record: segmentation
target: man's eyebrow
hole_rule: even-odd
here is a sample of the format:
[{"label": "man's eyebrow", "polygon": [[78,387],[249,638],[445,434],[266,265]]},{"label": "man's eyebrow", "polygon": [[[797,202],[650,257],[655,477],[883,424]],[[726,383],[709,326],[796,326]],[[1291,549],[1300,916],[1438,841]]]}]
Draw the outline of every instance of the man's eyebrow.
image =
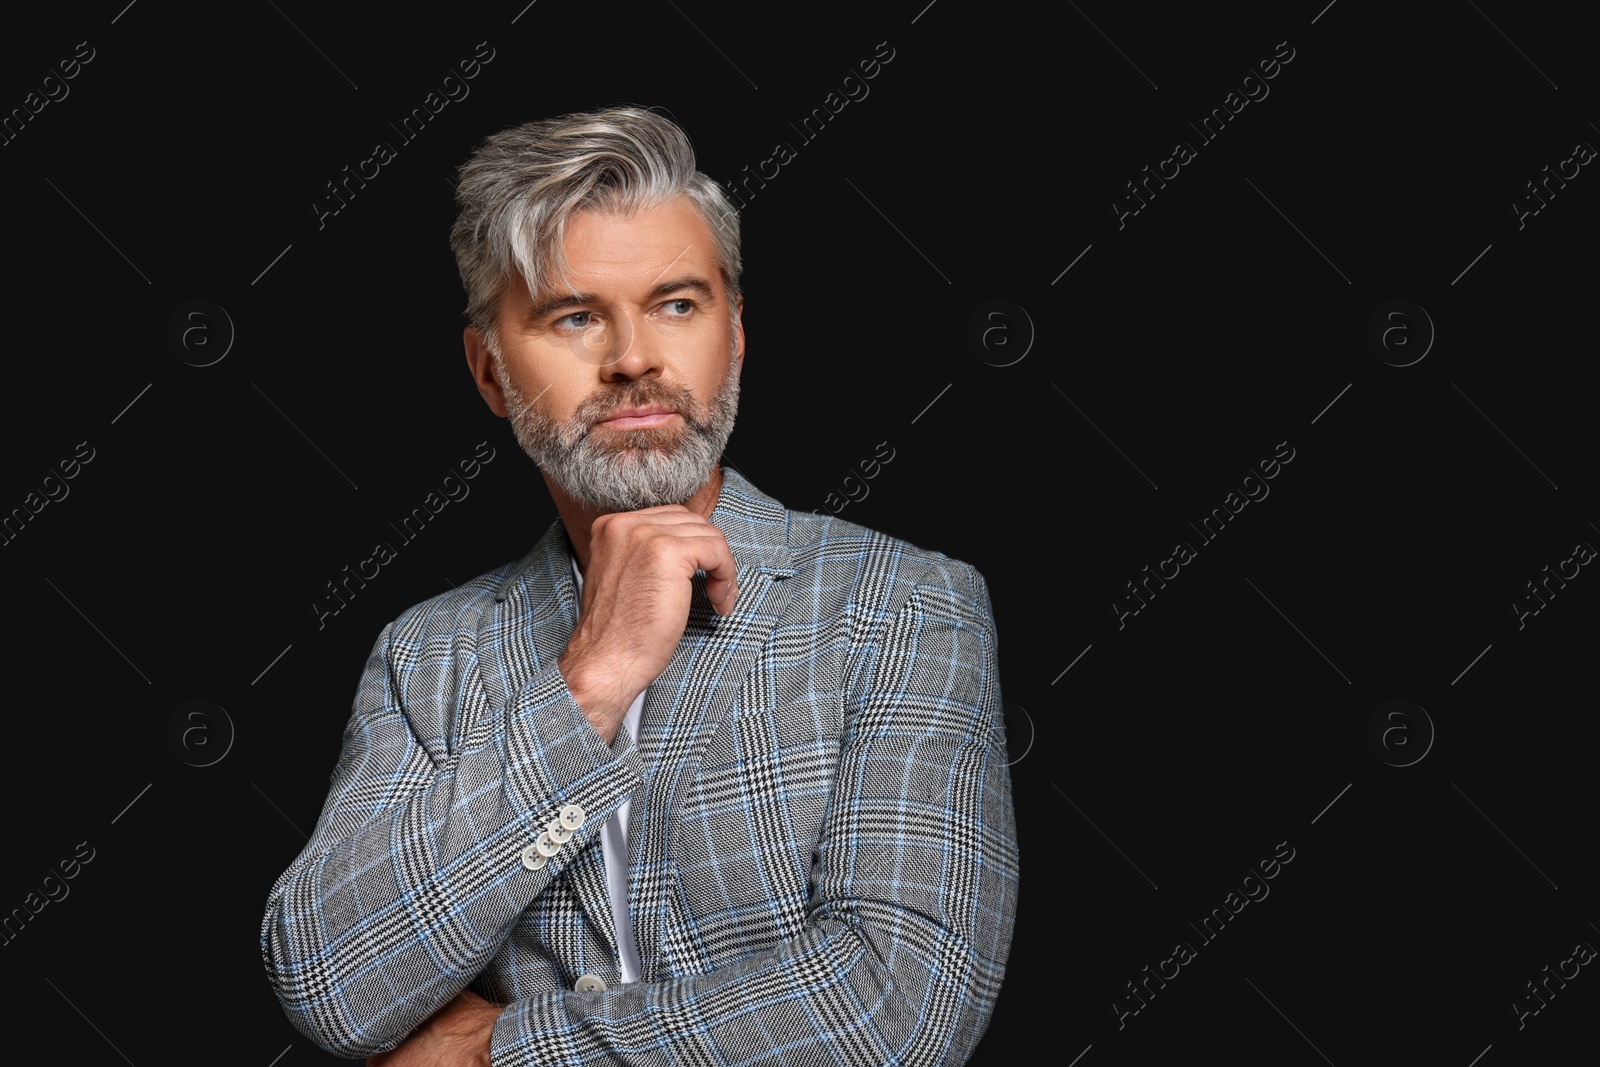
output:
[{"label": "man's eyebrow", "polygon": [[714,302],[716,293],[709,281],[696,275],[688,275],[666,281],[654,286],[650,293],[651,298],[662,296],[675,291],[689,290],[708,302]]},{"label": "man's eyebrow", "polygon": [[571,293],[566,295],[536,301],[531,305],[527,317],[528,322],[537,323],[558,310],[597,302],[599,298],[595,294],[579,293]]}]

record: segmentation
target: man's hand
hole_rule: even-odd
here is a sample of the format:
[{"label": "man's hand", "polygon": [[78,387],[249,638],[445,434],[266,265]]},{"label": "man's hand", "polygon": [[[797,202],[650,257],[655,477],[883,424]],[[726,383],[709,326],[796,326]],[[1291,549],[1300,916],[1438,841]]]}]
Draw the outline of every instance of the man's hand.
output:
[{"label": "man's hand", "polygon": [[492,1029],[502,1006],[488,1001],[469,990],[463,990],[395,1049],[367,1059],[367,1067],[489,1067]]},{"label": "man's hand", "polygon": [[679,504],[601,515],[592,525],[579,622],[557,664],[577,703],[601,738],[609,745],[632,702],[667,666],[687,624],[695,570],[707,572],[706,592],[718,614],[731,614],[737,597],[735,562],[723,533],[706,518]]}]

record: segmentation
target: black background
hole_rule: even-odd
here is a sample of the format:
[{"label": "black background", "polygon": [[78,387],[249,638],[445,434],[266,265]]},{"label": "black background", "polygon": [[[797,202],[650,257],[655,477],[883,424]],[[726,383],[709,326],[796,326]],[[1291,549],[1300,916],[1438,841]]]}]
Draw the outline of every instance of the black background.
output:
[{"label": "black background", "polygon": [[[525,552],[556,515],[537,473],[475,393],[461,359],[461,291],[448,246],[453,171],[487,133],[535,118],[623,102],[662,108],[690,133],[706,173],[730,183],[788,141],[796,155],[743,209],[748,357],[729,463],[794,509],[834,508],[881,441],[895,454],[840,515],[976,564],[990,583],[998,624],[1023,864],[1020,910],[1005,986],[975,1064],[1034,1054],[1087,1067],[1215,1056],[1279,1063],[1551,1063],[1561,1048],[1591,1047],[1600,979],[1585,968],[1520,1029],[1511,1002],[1583,941],[1600,944],[1593,864],[1594,579],[1586,566],[1520,627],[1511,601],[1585,542],[1598,546],[1588,312],[1599,179],[1586,166],[1520,228],[1511,202],[1581,141],[1600,145],[1591,39],[1572,10],[1491,4],[1206,6],[859,3],[764,8],[709,4],[458,3],[416,14],[392,5],[112,3],[5,20],[0,106],[7,115],[85,40],[94,58],[0,150],[9,308],[0,507],[9,516],[82,441],[94,458],[0,548],[9,606],[6,915],[83,841],[95,851],[69,888],[0,947],[14,1034],[36,1033],[70,1062],[297,1064],[329,1059],[291,1029],[268,988],[257,947],[264,896],[315,823],[363,662],[380,628],[404,608]],[[486,440],[496,457],[395,561],[320,627],[312,601]],[[197,698],[223,707],[237,735],[220,763],[186,766],[166,741],[173,710]],[[1367,344],[1368,316],[1394,299],[1423,307],[1438,335],[1422,361],[1393,367]],[[173,311],[197,299],[225,308],[237,335],[220,363],[189,366],[165,339]],[[1425,708],[1436,737],[1420,762],[1390,767],[1367,742],[1368,717],[1396,698]],[[494,59],[409,145],[388,130],[482,41]],[[1189,931],[1282,841],[1295,857],[1210,945]],[[1189,531],[1283,441],[1295,456],[1212,544]],[[1294,56],[1211,144],[1189,130],[1282,42]],[[883,43],[894,56],[809,144],[792,129]],[[1198,556],[1121,627],[1111,602],[1182,539]],[[1198,956],[1121,1028],[1113,1001],[1182,939]],[[398,156],[320,227],[311,203],[382,139]],[[1184,139],[1197,157],[1120,227],[1111,202]],[[994,299],[1026,309],[1034,339],[1013,315],[979,352],[967,343],[972,314]]]}]

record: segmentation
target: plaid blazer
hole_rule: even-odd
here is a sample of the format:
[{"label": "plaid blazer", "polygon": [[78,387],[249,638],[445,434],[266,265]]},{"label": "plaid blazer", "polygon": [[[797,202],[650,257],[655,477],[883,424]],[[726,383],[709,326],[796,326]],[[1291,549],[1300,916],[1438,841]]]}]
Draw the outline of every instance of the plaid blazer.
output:
[{"label": "plaid blazer", "polygon": [[[983,577],[971,566],[830,516],[790,511],[728,469],[711,520],[727,536],[741,596],[729,617],[712,612],[700,577],[685,632],[668,667],[648,688],[636,747],[622,730],[609,748],[590,727],[555,666],[578,617],[568,538],[558,519],[526,558],[407,610],[381,633],[365,669],[324,808],[309,844],[269,892],[260,945],[273,988],[293,1025],[325,1050],[354,1058],[393,1048],[465,986],[502,1004],[490,1047],[495,1065],[962,1064],[984,1032],[1001,983],[1013,927],[1019,870],[991,605]],[[631,797],[629,899],[643,980],[622,985],[599,829]]]}]

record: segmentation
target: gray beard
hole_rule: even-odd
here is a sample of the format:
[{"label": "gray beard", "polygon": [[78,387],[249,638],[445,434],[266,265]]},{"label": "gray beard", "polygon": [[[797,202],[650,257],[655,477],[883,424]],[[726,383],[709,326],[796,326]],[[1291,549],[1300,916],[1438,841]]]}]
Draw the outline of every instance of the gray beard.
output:
[{"label": "gray beard", "polygon": [[[674,389],[653,378],[641,378],[584,401],[565,425],[540,412],[505,374],[500,359],[495,359],[495,374],[507,401],[508,416],[519,445],[540,469],[578,503],[607,512],[632,511],[647,507],[686,503],[711,477],[733,428],[739,399],[738,364],[730,358],[729,370],[719,390],[709,403],[701,403],[687,390]],[[679,412],[683,424],[606,433],[604,442],[596,439],[591,430],[616,410],[657,404]]]}]

